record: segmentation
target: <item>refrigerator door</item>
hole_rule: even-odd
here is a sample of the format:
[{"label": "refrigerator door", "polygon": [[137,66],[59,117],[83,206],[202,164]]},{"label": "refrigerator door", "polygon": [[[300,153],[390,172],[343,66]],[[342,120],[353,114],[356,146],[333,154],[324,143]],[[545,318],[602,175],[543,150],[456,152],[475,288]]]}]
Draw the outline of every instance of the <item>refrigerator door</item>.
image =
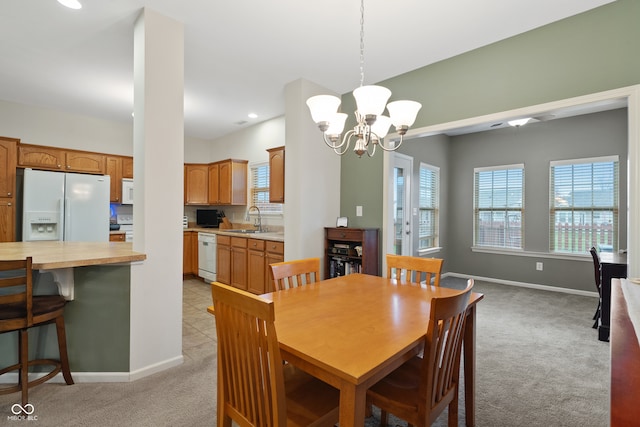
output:
[{"label": "refrigerator door", "polygon": [[49,241],[62,240],[64,235],[63,210],[65,174],[62,173],[25,169],[24,174],[23,209],[23,223],[22,241]]},{"label": "refrigerator door", "polygon": [[65,192],[65,219],[64,240],[68,241],[107,242],[109,238],[110,200],[110,177],[106,175],[90,175],[67,173],[66,177]]}]

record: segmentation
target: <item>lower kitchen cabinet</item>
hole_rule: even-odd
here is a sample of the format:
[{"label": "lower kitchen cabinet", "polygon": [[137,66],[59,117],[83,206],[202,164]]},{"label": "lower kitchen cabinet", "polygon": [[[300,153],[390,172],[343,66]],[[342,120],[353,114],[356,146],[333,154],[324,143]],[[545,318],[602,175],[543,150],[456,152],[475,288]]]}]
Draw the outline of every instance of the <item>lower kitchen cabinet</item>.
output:
[{"label": "lower kitchen cabinet", "polygon": [[247,238],[231,237],[231,285],[239,289],[247,290],[247,258],[248,254],[247,249]]},{"label": "lower kitchen cabinet", "polygon": [[284,261],[284,242],[280,242],[251,238],[218,235],[217,246],[217,281],[257,294],[274,291],[269,268],[269,263],[280,262]]},{"label": "lower kitchen cabinet", "polygon": [[218,282],[230,285],[231,283],[231,237],[222,235],[217,235],[217,247],[216,251],[217,265],[216,276]]},{"label": "lower kitchen cabinet", "polygon": [[247,268],[248,272],[247,277],[248,281],[247,283],[248,291],[257,294],[261,294],[265,293],[265,255],[264,251],[265,241],[256,239],[248,239],[248,257]]},{"label": "lower kitchen cabinet", "polygon": [[189,231],[183,231],[183,276],[194,275],[192,276],[197,276],[198,272],[198,236],[197,232]]}]

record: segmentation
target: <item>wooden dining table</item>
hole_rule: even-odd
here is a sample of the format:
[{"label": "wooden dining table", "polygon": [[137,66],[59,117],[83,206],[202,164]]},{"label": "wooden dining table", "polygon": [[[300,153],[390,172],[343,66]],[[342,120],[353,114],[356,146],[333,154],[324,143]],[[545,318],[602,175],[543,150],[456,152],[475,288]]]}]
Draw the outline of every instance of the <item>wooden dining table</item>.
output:
[{"label": "wooden dining table", "polygon": [[[266,299],[274,301],[277,334],[283,359],[340,390],[340,407],[339,422],[341,427],[360,427],[364,425],[367,389],[416,354],[427,330],[432,298],[454,295],[459,290],[408,283],[399,283],[391,279],[361,274],[351,274],[295,288],[263,295]],[[475,328],[476,304],[483,298],[483,294],[472,292],[468,309],[464,339],[464,378],[466,426],[475,426]]]}]

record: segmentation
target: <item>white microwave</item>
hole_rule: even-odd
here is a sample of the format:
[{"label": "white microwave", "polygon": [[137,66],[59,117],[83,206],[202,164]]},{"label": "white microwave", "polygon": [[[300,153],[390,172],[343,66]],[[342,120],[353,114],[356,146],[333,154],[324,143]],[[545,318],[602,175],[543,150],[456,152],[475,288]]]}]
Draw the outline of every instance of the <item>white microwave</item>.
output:
[{"label": "white microwave", "polygon": [[122,181],[122,204],[132,205],[133,203],[133,179],[123,178]]}]

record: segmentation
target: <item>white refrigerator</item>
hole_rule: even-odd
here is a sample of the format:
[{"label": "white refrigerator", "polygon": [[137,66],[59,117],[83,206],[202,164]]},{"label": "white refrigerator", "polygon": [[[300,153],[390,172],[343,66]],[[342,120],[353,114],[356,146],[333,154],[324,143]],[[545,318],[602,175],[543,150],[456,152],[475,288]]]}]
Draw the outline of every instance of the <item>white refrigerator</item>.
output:
[{"label": "white refrigerator", "polygon": [[63,241],[107,242],[109,238],[110,202],[110,177],[106,175],[94,175],[54,172],[25,169],[23,183],[23,224],[22,241]]}]

